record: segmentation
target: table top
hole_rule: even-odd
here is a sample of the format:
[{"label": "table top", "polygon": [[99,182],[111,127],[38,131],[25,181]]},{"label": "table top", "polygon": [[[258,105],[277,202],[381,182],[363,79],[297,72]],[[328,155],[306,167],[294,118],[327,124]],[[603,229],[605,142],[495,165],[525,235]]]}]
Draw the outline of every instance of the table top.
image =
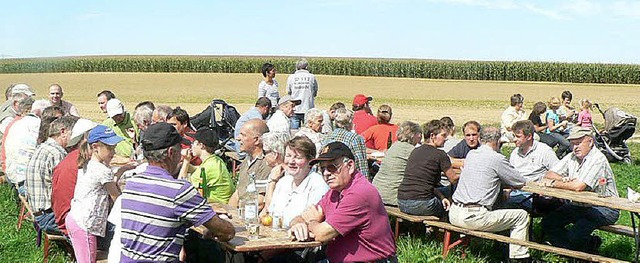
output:
[{"label": "table top", "polygon": [[[213,209],[218,213],[226,214],[231,216],[231,221],[235,228],[236,236],[231,240],[227,242],[221,242],[227,249],[239,252],[246,252],[270,250],[304,248],[322,246],[321,242],[315,241],[305,242],[295,241],[291,238],[286,230],[275,231],[269,226],[260,225],[259,234],[259,238],[254,240],[250,240],[248,232],[242,221],[237,216],[237,210],[226,205],[212,204]],[[205,228],[204,226],[200,226],[192,229],[202,234]]]},{"label": "table top", "polygon": [[640,213],[640,203],[632,202],[627,199],[618,197],[598,197],[597,193],[593,192],[580,192],[574,191],[543,186],[535,182],[530,182],[521,189],[524,191],[547,196],[559,198],[592,205],[601,206],[638,213]]}]

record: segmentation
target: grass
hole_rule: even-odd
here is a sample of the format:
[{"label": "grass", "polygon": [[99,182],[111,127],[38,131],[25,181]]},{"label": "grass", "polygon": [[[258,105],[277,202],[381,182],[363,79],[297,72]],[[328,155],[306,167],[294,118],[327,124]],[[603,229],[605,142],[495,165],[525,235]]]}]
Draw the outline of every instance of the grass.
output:
[{"label": "grass", "polygon": [[[2,184],[0,187],[0,262],[41,262],[43,258],[43,249],[36,247],[36,233],[30,221],[25,221],[19,231],[16,227],[19,209],[10,188],[8,184]],[[68,262],[70,259],[63,249],[54,243],[51,247],[49,257],[49,262]]]}]

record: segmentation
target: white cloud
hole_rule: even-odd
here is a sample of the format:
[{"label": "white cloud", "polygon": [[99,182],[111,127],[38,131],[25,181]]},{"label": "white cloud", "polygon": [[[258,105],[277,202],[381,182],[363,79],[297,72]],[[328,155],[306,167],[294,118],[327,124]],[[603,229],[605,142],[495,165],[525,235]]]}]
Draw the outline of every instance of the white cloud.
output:
[{"label": "white cloud", "polygon": [[640,19],[640,1],[618,1],[613,3],[610,7],[611,11],[612,11],[616,14],[636,19]]}]

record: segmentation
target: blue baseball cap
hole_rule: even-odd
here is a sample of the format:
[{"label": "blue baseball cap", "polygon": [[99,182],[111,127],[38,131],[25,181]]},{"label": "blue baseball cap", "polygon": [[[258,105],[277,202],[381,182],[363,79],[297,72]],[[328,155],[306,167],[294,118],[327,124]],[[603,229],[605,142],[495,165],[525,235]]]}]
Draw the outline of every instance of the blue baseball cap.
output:
[{"label": "blue baseball cap", "polygon": [[99,141],[107,145],[115,145],[124,139],[117,135],[111,128],[103,125],[98,125],[92,129],[89,133],[88,139],[88,143],[94,143]]}]

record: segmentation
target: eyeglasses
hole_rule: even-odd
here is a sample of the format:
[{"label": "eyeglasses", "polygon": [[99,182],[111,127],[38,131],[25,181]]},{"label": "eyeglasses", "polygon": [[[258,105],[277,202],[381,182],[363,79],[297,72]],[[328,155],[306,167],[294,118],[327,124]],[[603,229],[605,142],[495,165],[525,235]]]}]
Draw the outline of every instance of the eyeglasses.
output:
[{"label": "eyeglasses", "polygon": [[337,173],[348,161],[349,160],[345,158],[340,164],[331,163],[325,166],[321,166],[321,165],[318,167],[321,174],[324,174],[326,170],[327,171],[330,173]]}]

